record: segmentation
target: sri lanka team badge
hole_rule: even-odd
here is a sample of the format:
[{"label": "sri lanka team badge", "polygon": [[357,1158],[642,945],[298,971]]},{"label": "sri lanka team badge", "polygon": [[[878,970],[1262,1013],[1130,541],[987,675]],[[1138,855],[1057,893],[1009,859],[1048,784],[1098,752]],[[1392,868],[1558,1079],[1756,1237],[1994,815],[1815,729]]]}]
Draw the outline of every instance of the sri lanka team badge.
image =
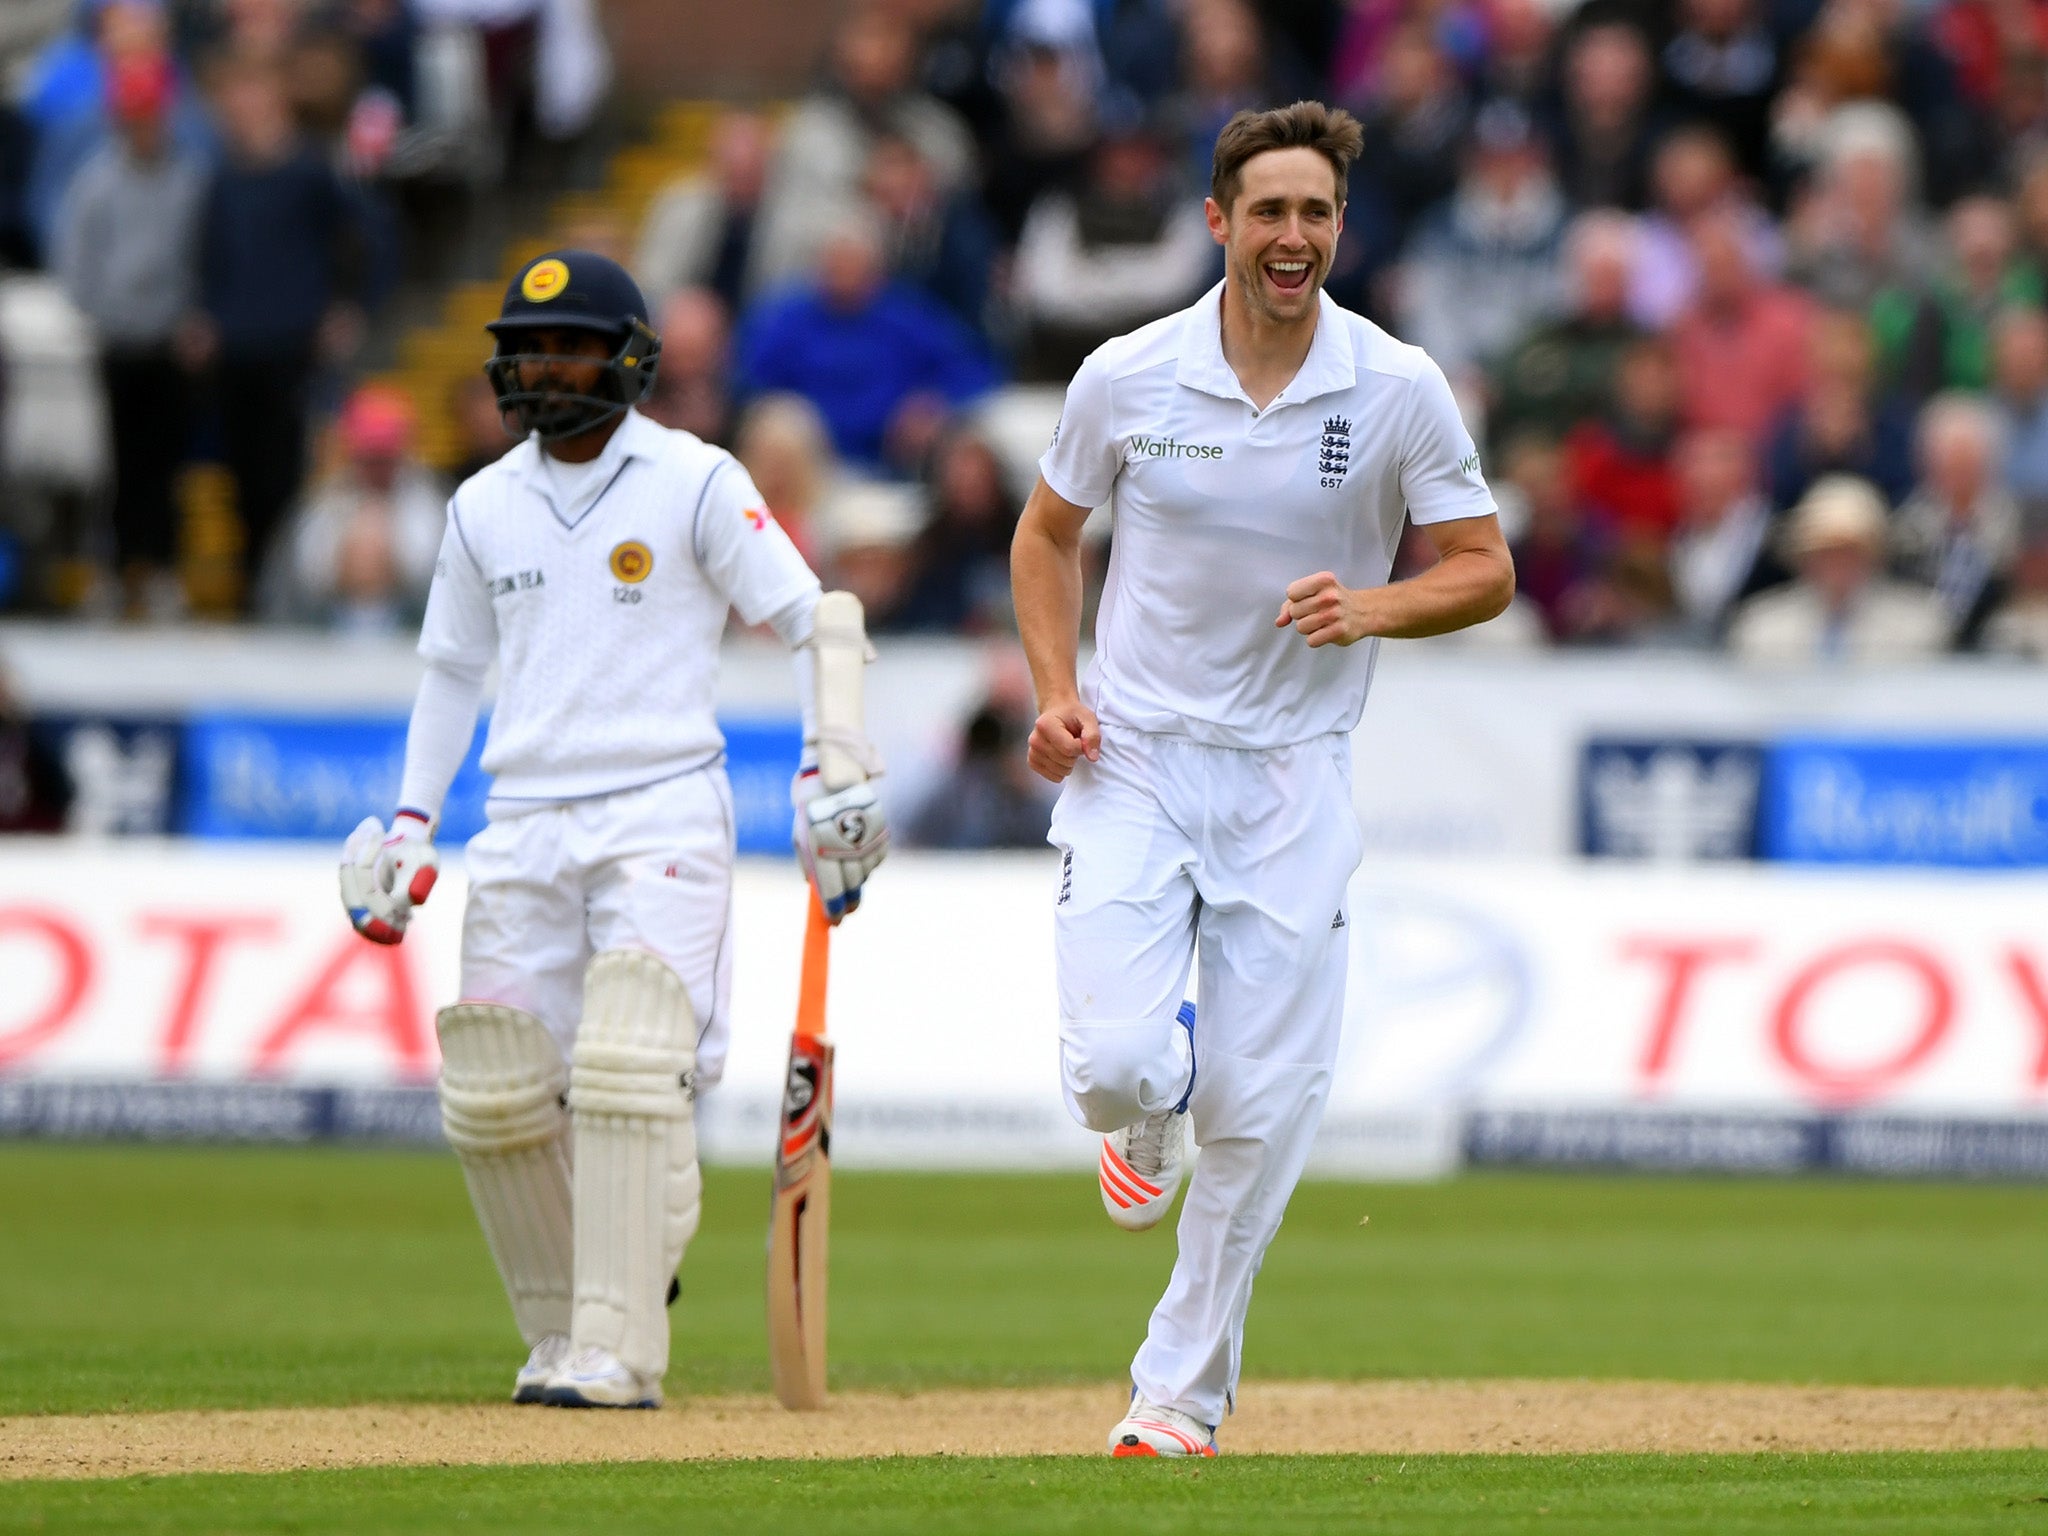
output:
[{"label": "sri lanka team badge", "polygon": [[532,302],[548,302],[563,293],[569,281],[569,269],[560,259],[550,258],[536,263],[524,276],[520,290],[523,297]]},{"label": "sri lanka team badge", "polygon": [[636,540],[627,540],[615,546],[609,557],[609,569],[616,580],[628,584],[636,584],[644,580],[652,570],[653,556],[646,544]]},{"label": "sri lanka team badge", "polygon": [[1319,471],[1323,488],[1335,488],[1340,485],[1348,472],[1351,447],[1352,422],[1338,415],[1324,420],[1319,453]]}]

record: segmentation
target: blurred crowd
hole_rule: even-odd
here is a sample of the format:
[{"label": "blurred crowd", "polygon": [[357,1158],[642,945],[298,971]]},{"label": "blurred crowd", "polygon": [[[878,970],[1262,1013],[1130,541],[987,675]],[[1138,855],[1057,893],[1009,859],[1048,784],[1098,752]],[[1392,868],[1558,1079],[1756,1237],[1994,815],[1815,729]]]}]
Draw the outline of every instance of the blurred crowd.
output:
[{"label": "blurred crowd", "polygon": [[[2048,656],[2048,2],[2023,0],[852,0],[824,39],[815,87],[785,108],[725,112],[701,169],[659,191],[640,226],[582,232],[636,271],[666,342],[650,415],[731,447],[826,579],[859,592],[880,633],[1005,634],[1007,540],[1067,377],[1099,342],[1191,301],[1221,275],[1200,211],[1215,134],[1234,111],[1313,95],[1349,106],[1366,127],[1329,291],[1443,364],[1473,427],[1517,557],[1521,595],[1473,644],[1724,648],[1750,658],[1908,659],[1953,651]],[[570,0],[217,0],[196,6],[101,0],[53,45],[0,131],[0,216],[14,260],[50,263],[99,331],[119,470],[111,520],[123,570],[165,569],[163,476],[200,430],[163,402],[202,399],[241,494],[260,611],[356,628],[401,628],[417,609],[444,487],[417,464],[409,406],[386,391],[334,392],[329,471],[302,484],[306,381],[349,348],[391,262],[375,155],[403,142],[413,109],[401,63],[429,12],[533,15]],[[481,378],[457,402],[471,470],[504,446]],[[50,169],[59,96],[94,147]],[[1428,556],[1406,539],[1398,572]]]},{"label": "blurred crowd", "polygon": [[[351,400],[367,329],[402,279],[429,277],[450,207],[530,165],[544,145],[580,134],[603,102],[610,66],[590,0],[9,0],[0,38],[9,86],[0,110],[0,356],[8,392],[5,506],[0,508],[0,608],[57,603],[91,613],[166,618],[180,614],[178,479],[196,461],[222,467],[238,540],[231,603],[350,624],[403,605],[404,578],[413,576],[417,475],[401,471],[412,435],[411,406],[383,391]],[[378,504],[380,515],[332,526],[345,487]],[[98,363],[83,393],[72,378],[81,353]]]},{"label": "blurred crowd", "polygon": [[881,630],[1000,631],[1004,552],[1037,442],[1013,452],[1014,403],[1050,397],[1100,341],[1189,302],[1221,275],[1199,208],[1215,133],[1234,110],[1315,95],[1348,105],[1367,126],[1330,291],[1443,363],[1481,443],[1518,557],[1523,596],[1481,639],[1504,645],[1725,646],[1748,657],[1902,659],[1955,650],[2048,656],[2048,7],[2023,0],[1781,0],[1278,0],[872,0],[849,11],[828,43],[820,84],[783,117],[735,110],[719,125],[709,166],[660,196],[628,252],[671,337],[658,412],[737,448],[798,537],[866,598]]}]

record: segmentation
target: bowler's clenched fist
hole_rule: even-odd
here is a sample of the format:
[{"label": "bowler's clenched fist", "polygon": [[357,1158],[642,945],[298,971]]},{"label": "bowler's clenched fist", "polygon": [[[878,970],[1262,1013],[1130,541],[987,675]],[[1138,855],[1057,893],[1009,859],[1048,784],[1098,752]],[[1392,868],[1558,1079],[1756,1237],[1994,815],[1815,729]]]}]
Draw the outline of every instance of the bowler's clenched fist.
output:
[{"label": "bowler's clenched fist", "polygon": [[1100,726],[1095,714],[1077,700],[1054,704],[1038,716],[1030,736],[1027,751],[1028,765],[1042,777],[1056,784],[1064,781],[1082,755],[1092,762],[1099,759],[1101,740]]},{"label": "bowler's clenched fist", "polygon": [[1291,582],[1275,622],[1275,628],[1295,627],[1312,648],[1330,644],[1347,646],[1371,634],[1364,611],[1366,593],[1344,587],[1332,573],[1325,571]]}]

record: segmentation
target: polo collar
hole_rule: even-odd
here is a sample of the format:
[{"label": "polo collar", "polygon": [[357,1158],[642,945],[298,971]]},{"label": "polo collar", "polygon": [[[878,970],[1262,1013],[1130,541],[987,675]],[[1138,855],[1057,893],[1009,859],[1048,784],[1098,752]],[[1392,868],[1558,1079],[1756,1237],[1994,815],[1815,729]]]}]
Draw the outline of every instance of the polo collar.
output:
[{"label": "polo collar", "polygon": [[[1221,398],[1251,402],[1224,356],[1221,347],[1221,304],[1224,284],[1220,282],[1183,314],[1175,378],[1176,383]],[[1267,407],[1307,401],[1329,393],[1351,388],[1356,383],[1356,362],[1349,326],[1340,307],[1324,292],[1318,292],[1318,319],[1308,353],[1294,378]]]},{"label": "polo collar", "polygon": [[[656,455],[661,428],[630,406],[624,413],[620,426],[608,440],[597,461],[616,466],[629,458],[651,458]],[[512,451],[526,456],[520,466],[522,471],[539,471],[545,450],[538,433],[531,433]]]},{"label": "polo collar", "polygon": [[518,467],[521,475],[562,526],[570,531],[580,526],[605,498],[631,459],[653,460],[657,456],[663,429],[630,406],[623,414],[623,419],[594,462],[603,467],[602,489],[574,519],[555,503],[543,458],[546,451],[538,434],[531,434],[514,452],[527,455]]}]

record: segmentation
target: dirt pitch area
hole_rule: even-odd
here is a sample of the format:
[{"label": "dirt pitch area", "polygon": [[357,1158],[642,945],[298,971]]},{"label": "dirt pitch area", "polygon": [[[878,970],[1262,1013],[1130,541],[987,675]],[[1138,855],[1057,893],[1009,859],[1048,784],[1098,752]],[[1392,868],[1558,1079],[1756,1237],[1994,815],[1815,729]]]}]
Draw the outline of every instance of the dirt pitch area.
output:
[{"label": "dirt pitch area", "polygon": [[[840,1394],[822,1414],[788,1414],[766,1397],[708,1398],[674,1403],[657,1413],[580,1413],[509,1406],[389,1406],[0,1418],[0,1480],[407,1465],[591,1462],[720,1458],[1095,1454],[1123,1396],[1114,1386],[1024,1389]],[[1798,1387],[1774,1385],[1561,1381],[1397,1381],[1348,1384],[1271,1382],[1250,1384],[1221,1438],[1229,1453],[1512,1453],[1953,1450],[2048,1447],[2048,1389]]]}]

